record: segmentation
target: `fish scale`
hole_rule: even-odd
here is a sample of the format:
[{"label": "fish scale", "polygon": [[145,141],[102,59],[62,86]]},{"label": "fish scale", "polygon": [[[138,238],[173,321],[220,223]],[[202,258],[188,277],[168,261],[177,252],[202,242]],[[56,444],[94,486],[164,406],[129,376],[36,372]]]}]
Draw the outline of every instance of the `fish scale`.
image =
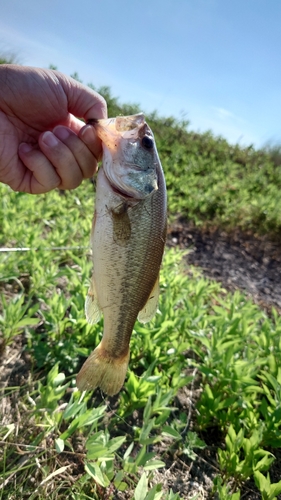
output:
[{"label": "fish scale", "polygon": [[[90,323],[97,323],[102,313],[104,317],[104,328],[102,341],[85,362],[77,377],[77,385],[80,390],[93,389],[99,386],[105,392],[110,395],[117,394],[123,385],[129,360],[129,345],[135,321],[139,318],[143,322],[149,321],[156,312],[159,292],[159,274],[166,238],[166,192],[164,176],[151,130],[145,122],[143,115],[123,117],[114,130],[114,119],[98,121],[95,125],[97,133],[103,142],[103,167],[99,169],[97,179],[96,202],[91,241],[93,253],[93,274],[88,298],[86,302],[86,314]],[[145,142],[141,141],[145,135]]]}]

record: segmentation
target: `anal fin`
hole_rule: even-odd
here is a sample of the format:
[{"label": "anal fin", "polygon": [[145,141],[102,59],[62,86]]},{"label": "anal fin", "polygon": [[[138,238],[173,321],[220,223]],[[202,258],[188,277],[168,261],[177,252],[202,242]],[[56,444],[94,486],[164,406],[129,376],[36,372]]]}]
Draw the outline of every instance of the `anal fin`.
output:
[{"label": "anal fin", "polygon": [[93,324],[97,323],[101,318],[102,314],[102,312],[98,303],[96,288],[93,276],[92,277],[91,282],[85,302],[85,312],[88,323]]},{"label": "anal fin", "polygon": [[138,316],[138,320],[143,323],[147,323],[148,322],[153,318],[156,313],[158,305],[159,295],[160,291],[159,282],[159,276],[158,276],[154,285],[154,286],[144,307],[139,313]]}]

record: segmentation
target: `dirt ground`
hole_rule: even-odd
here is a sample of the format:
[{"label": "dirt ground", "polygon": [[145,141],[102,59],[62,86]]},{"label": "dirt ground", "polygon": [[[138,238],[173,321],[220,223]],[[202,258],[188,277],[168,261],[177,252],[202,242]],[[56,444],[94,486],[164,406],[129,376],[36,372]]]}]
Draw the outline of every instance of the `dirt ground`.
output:
[{"label": "dirt ground", "polygon": [[266,238],[259,238],[237,231],[231,234],[218,230],[206,230],[202,231],[190,223],[179,220],[170,226],[168,233],[168,245],[189,250],[186,260],[188,264],[198,266],[202,269],[205,276],[221,282],[224,288],[231,291],[239,289],[245,292],[260,306],[269,311],[273,305],[281,313],[281,244],[266,241]]}]

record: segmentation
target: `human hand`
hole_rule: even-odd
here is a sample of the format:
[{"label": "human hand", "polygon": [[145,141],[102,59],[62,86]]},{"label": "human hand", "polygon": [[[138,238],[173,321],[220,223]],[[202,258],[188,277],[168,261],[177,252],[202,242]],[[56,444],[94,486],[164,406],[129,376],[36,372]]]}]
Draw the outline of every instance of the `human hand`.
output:
[{"label": "human hand", "polygon": [[0,181],[9,185],[13,190],[36,194],[45,193],[55,188],[66,189],[72,189],[78,186],[84,178],[91,178],[97,168],[97,161],[101,153],[101,143],[95,133],[94,127],[85,125],[79,118],[87,120],[91,118],[106,118],[107,114],[105,101],[102,96],[73,79],[64,75],[58,71],[12,65],[0,65]]}]

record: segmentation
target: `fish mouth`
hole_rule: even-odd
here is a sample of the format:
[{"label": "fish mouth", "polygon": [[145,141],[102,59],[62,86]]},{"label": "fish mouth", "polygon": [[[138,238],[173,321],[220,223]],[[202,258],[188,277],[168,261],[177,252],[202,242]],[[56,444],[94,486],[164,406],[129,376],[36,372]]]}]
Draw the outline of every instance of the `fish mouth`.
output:
[{"label": "fish mouth", "polygon": [[136,140],[142,138],[144,134],[150,130],[145,120],[145,117],[143,113],[138,113],[140,114],[125,116],[119,116],[115,118],[103,119],[89,119],[86,123],[95,127],[97,134],[102,141],[106,144],[107,142],[111,143],[115,143],[116,137],[122,137],[123,139],[127,139]]},{"label": "fish mouth", "polygon": [[116,131],[120,132],[124,132],[136,129],[145,124],[145,118],[143,113],[138,113],[140,114],[125,116],[127,117],[120,116],[115,118],[115,125]]},{"label": "fish mouth", "polygon": [[119,116],[115,118],[103,119],[88,119],[87,124],[93,125],[99,127],[105,128],[113,132],[124,132],[131,131],[135,129],[140,127],[145,124],[145,118],[143,113],[138,113],[138,114],[126,116]]},{"label": "fish mouth", "polygon": [[[94,126],[97,134],[103,143],[103,166],[105,175],[110,184],[113,193],[131,205],[144,199],[154,191],[158,189],[157,179],[152,179],[154,168],[144,168],[141,159],[135,153],[136,148],[141,148],[141,151],[146,150],[154,151],[154,139],[150,128],[146,122],[143,112],[135,115],[123,116],[119,116],[115,118],[90,120],[87,122]],[[133,149],[134,154],[128,154],[126,147],[129,146]],[[149,157],[149,161],[153,160],[153,156]],[[143,177],[148,174],[147,178]]]}]

